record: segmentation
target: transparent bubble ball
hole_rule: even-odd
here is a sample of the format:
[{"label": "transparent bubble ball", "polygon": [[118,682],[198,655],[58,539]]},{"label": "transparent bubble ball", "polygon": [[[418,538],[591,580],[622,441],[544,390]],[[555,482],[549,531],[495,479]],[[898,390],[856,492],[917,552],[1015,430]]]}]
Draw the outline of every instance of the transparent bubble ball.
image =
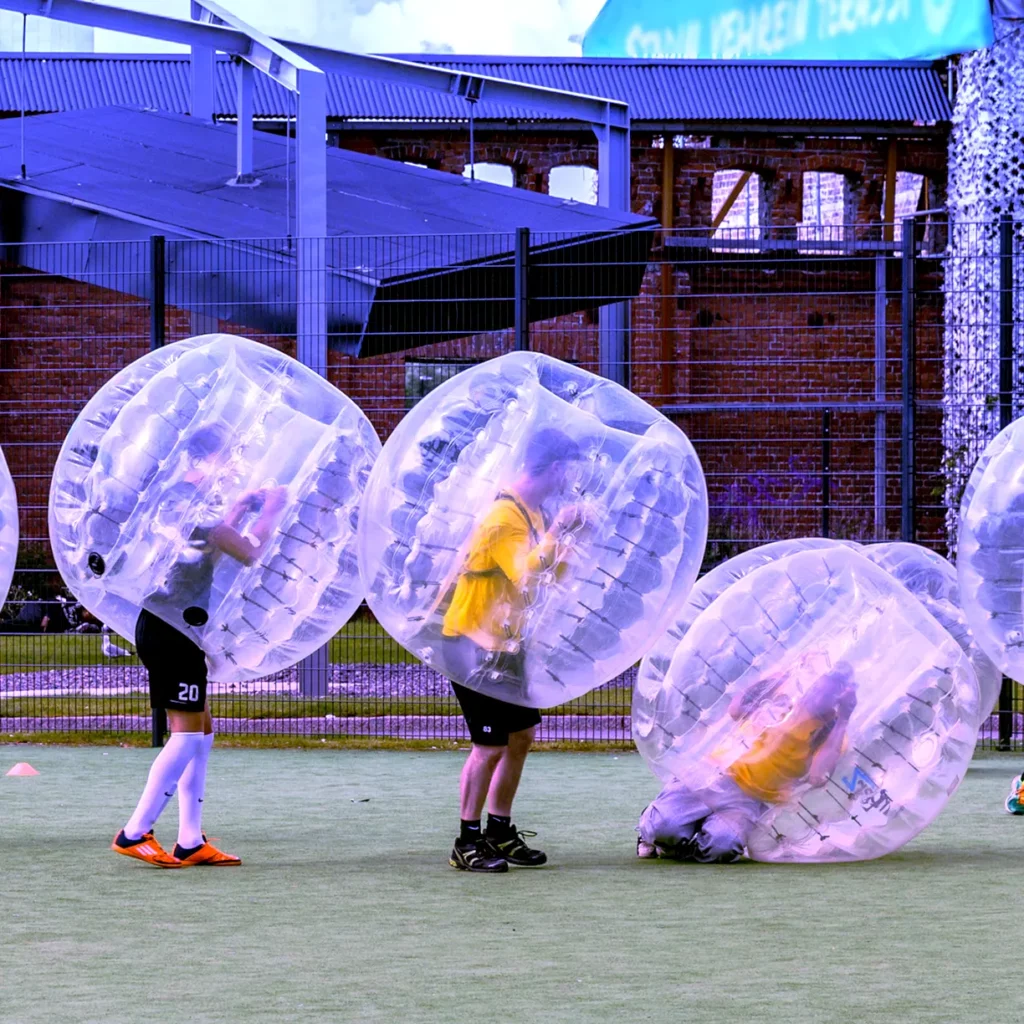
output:
[{"label": "transparent bubble ball", "polygon": [[[980,692],[974,669],[958,643],[904,586],[851,547],[833,545],[790,554],[764,564],[739,578],[696,616],[673,651],[659,688],[648,693],[649,714],[633,724],[638,746],[656,773],[700,793],[735,790],[757,808],[747,816],[745,840],[748,854],[755,860],[815,862],[865,860],[891,853],[915,836],[936,817],[965,774],[977,739]],[[818,766],[805,758],[831,742],[836,745]],[[784,786],[779,781],[780,764],[791,773]]]},{"label": "transparent bubble ball", "polygon": [[17,498],[15,486],[2,450],[0,450],[0,607],[5,602],[12,582],[17,560],[19,536],[19,528]]},{"label": "transparent bubble ball", "polygon": [[468,369],[433,391],[409,413],[388,440],[370,478],[360,520],[359,558],[370,606],[384,627],[412,653],[455,681],[504,700],[531,707],[549,707],[581,695],[629,668],[673,619],[695,580],[706,544],[708,513],[706,486],[699,460],[685,435],[655,409],[619,385],[546,355],[519,351]]},{"label": "transparent bubble ball", "polygon": [[965,653],[975,671],[980,686],[979,725],[990,715],[998,699],[1002,683],[1002,672],[986,654],[974,636],[962,605],[957,570],[949,561],[936,552],[916,544],[904,542],[892,542],[863,546],[862,553],[871,561],[888,572],[912,593],[949,633]]},{"label": "transparent bubble ball", "polygon": [[206,655],[211,679],[232,683],[286,669],[327,642],[352,614],[362,599],[354,544],[360,499],[380,443],[368,420],[348,397],[301,363],[262,344],[230,335],[210,334],[178,342],[143,356],[118,373],[96,393],[73,424],[58,456],[50,491],[49,532],[58,567],[71,592],[96,616],[129,639],[143,607],[193,639]]},{"label": "transparent bubble ball", "polygon": [[1001,671],[1019,682],[1024,680],[1024,419],[1019,419],[1007,427],[986,447],[969,480],[961,505],[961,522],[958,542],[957,565],[963,608],[972,631],[981,647]]}]

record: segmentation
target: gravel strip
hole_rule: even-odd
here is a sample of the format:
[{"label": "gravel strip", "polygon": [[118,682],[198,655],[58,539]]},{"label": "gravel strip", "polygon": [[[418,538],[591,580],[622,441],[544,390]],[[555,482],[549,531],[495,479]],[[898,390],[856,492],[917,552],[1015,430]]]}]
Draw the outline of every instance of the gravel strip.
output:
[{"label": "gravel strip", "polygon": [[[415,740],[443,739],[468,741],[468,733],[461,715],[401,716],[385,715],[377,717],[337,717],[257,719],[215,718],[215,730],[224,734],[376,737]],[[112,731],[116,732],[150,732],[151,717],[138,715],[116,715],[112,716],[0,717],[0,738],[5,733]],[[596,716],[560,715],[545,718],[538,730],[537,739],[542,742],[567,741],[592,742],[630,742],[629,719],[624,716]]]},{"label": "gravel strip", "polygon": [[[0,674],[0,697],[25,696],[110,695],[147,691],[146,674],[140,666],[92,665]],[[326,695],[368,698],[444,698],[452,695],[447,679],[423,664],[400,664],[355,663],[331,665]],[[212,696],[299,695],[299,675],[295,668],[258,680],[233,684],[213,683],[208,690]],[[635,668],[609,685],[633,685],[636,672]]]}]

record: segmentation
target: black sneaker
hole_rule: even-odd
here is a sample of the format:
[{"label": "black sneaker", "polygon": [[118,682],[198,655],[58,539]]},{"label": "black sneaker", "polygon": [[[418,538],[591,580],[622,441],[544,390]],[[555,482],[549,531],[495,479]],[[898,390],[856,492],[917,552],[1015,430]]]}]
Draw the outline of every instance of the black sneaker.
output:
[{"label": "black sneaker", "polygon": [[508,871],[508,863],[503,855],[497,852],[486,837],[482,836],[477,840],[456,839],[449,861],[450,865],[455,869],[477,872],[499,873]]},{"label": "black sneaker", "polygon": [[496,833],[488,829],[486,839],[497,852],[510,864],[518,866],[527,866],[531,867],[540,866],[547,862],[547,855],[542,851],[530,848],[523,839],[535,837],[537,833],[532,831],[518,830],[512,824],[506,833]]}]

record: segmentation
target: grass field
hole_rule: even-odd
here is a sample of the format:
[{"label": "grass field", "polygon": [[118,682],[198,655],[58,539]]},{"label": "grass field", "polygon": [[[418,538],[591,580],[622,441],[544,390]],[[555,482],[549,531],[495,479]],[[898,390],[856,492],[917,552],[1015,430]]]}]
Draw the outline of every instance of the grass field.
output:
[{"label": "grass field", "polygon": [[[407,697],[386,693],[377,698],[362,698],[343,695],[305,700],[299,697],[278,697],[263,694],[214,697],[210,704],[216,717],[264,719],[306,717],[322,717],[327,714],[355,716],[370,715],[451,715],[460,712],[455,697]],[[17,696],[0,698],[0,728],[5,717],[36,716],[150,714],[149,696],[140,693],[105,697],[86,694],[73,694],[57,697]],[[629,715],[631,711],[632,688],[625,686],[611,686],[588,694],[550,710],[546,714],[574,713],[608,715]]]},{"label": "grass field", "polygon": [[[636,755],[537,753],[529,763],[517,811],[519,825],[537,829],[552,862],[544,869],[491,877],[453,872],[445,862],[454,829],[456,780],[463,755],[456,751],[218,750],[212,763],[206,822],[209,832],[247,860],[243,869],[158,872],[108,852],[109,839],[130,811],[153,752],[139,749],[0,745],[0,770],[25,759],[41,771],[37,778],[0,778],[0,866],[4,902],[0,941],[0,1019],[6,1024],[156,1020],[184,1022],[430,1021],[803,1022],[1012,1022],[1024,1016],[1016,954],[1024,937],[1024,908],[1019,892],[1024,821],[1001,814],[1001,798],[1017,762],[996,758],[978,761],[938,822],[897,856],[862,865],[700,867],[634,860],[632,825],[657,787]],[[156,834],[173,843],[176,816],[172,805]]]},{"label": "grass field", "polygon": [[[57,634],[26,634],[0,635],[0,663],[6,672],[20,672],[70,666],[105,665],[117,667],[140,664],[135,656],[113,660],[102,655],[100,634],[61,633]],[[392,640],[379,624],[367,620],[347,623],[331,642],[330,659],[336,663],[413,663],[416,659]],[[131,641],[113,635],[114,642],[123,648],[132,648]]]}]

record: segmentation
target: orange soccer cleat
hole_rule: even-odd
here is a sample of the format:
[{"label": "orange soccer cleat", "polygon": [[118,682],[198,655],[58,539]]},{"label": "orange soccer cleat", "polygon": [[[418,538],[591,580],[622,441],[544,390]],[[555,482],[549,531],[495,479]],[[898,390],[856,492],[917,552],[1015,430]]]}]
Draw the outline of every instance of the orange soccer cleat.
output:
[{"label": "orange soccer cleat", "polygon": [[148,832],[137,840],[131,840],[126,837],[122,828],[115,837],[110,848],[120,854],[138,859],[152,866],[162,868],[179,868],[183,865],[177,858],[167,853],[155,838],[153,832]]},{"label": "orange soccer cleat", "polygon": [[187,851],[177,844],[174,848],[174,855],[182,867],[201,866],[239,866],[242,862],[239,857],[222,852],[204,838],[204,844],[191,851]]}]

